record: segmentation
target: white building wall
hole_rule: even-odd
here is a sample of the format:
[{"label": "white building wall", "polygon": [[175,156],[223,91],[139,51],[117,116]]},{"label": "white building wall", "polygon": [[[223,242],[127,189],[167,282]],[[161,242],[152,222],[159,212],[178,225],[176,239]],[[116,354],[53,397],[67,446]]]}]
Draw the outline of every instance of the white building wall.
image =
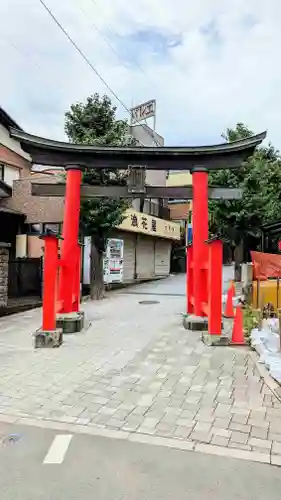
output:
[{"label": "white building wall", "polygon": [[7,165],[5,165],[4,168],[4,182],[11,187],[13,187],[13,181],[18,180],[20,177],[20,172],[18,168]]},{"label": "white building wall", "polygon": [[164,146],[164,138],[157,133],[153,131],[150,127],[145,124],[141,125],[135,125],[130,127],[130,133],[141,145],[149,147],[152,146],[156,145],[155,141],[159,147]]},{"label": "white building wall", "polygon": [[14,139],[10,137],[9,131],[3,126],[0,123],[0,143],[29,161],[31,161],[31,158],[29,154],[24,151],[21,147],[20,143]]}]

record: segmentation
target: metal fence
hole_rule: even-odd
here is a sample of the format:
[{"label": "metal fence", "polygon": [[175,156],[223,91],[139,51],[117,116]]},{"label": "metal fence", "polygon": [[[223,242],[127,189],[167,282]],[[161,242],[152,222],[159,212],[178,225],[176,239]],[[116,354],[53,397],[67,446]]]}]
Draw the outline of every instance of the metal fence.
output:
[{"label": "metal fence", "polygon": [[8,298],[31,297],[41,297],[42,293],[42,258],[19,258],[14,260],[9,260],[8,289]]}]

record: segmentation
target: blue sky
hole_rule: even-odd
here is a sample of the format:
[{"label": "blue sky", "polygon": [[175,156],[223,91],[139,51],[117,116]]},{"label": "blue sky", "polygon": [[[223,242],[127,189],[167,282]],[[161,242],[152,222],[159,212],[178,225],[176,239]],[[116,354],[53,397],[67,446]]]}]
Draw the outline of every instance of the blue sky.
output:
[{"label": "blue sky", "polygon": [[[157,131],[164,136],[166,144],[183,145],[221,143],[221,133],[239,121],[245,122],[256,133],[268,128],[269,137],[275,146],[281,148],[281,106],[280,99],[281,77],[279,49],[281,42],[281,0],[203,0],[192,2],[185,0],[77,0],[45,0],[58,19],[127,108],[152,98],[157,100]],[[1,31],[0,36],[1,64],[0,103],[28,132],[64,140],[64,114],[73,102],[81,101],[93,92],[111,93],[74,49],[49,16],[38,0],[0,0]],[[119,117],[129,117],[126,109],[117,103]]]},{"label": "blue sky", "polygon": [[170,35],[169,33],[162,33],[150,28],[145,29],[143,28],[122,37],[115,36],[108,32],[108,37],[116,48],[116,50],[122,59],[132,67],[137,66],[145,61],[147,57],[153,57],[155,64],[160,63],[164,60],[168,60],[173,49],[181,45],[182,45],[182,33]]}]

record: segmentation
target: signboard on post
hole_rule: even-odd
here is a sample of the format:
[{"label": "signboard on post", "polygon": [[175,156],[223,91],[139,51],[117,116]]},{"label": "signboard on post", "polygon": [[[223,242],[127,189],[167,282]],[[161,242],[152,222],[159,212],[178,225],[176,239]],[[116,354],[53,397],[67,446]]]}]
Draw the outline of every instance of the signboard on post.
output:
[{"label": "signboard on post", "polygon": [[133,125],[137,123],[145,120],[149,118],[154,117],[155,119],[156,113],[156,100],[151,100],[132,108],[131,111],[131,125]]}]

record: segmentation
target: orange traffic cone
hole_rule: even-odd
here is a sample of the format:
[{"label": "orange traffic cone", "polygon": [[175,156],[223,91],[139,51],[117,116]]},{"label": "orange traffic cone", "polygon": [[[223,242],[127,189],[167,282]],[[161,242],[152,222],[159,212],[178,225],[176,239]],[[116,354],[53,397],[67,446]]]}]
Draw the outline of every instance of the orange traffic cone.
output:
[{"label": "orange traffic cone", "polygon": [[237,306],[236,310],[233,327],[231,344],[234,345],[243,345],[247,344],[245,342],[243,330],[243,313],[241,308]]},{"label": "orange traffic cone", "polygon": [[234,299],[235,293],[235,287],[234,283],[232,283],[229,288],[227,294],[226,306],[225,307],[224,316],[227,318],[234,318],[233,297]]}]

